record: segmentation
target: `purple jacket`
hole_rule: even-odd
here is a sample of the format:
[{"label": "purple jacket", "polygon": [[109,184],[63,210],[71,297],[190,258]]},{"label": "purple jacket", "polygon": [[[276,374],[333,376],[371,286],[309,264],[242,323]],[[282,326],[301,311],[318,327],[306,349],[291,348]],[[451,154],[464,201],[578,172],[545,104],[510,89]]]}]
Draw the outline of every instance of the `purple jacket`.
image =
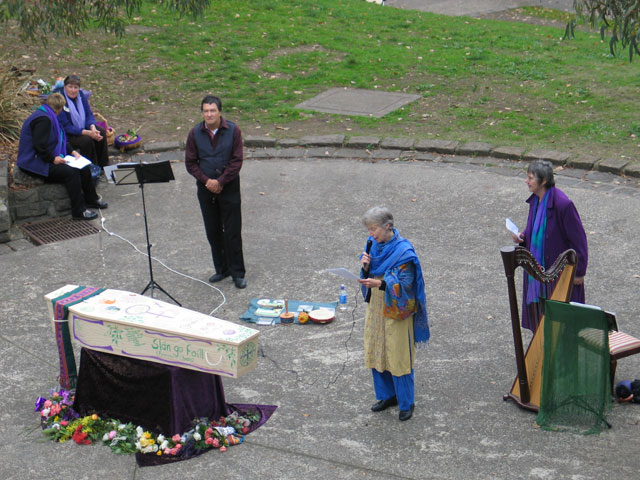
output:
[{"label": "purple jacket", "polygon": [[[547,219],[544,248],[544,267],[549,268],[560,254],[568,249],[573,249],[577,252],[578,262],[576,272],[576,277],[585,276],[588,262],[588,249],[586,235],[579,215],[572,201],[559,188],[553,187],[549,189],[549,196],[547,204]],[[534,218],[533,212],[535,196],[533,193],[527,200],[529,207],[529,214],[522,245],[530,250],[530,241]],[[585,303],[585,295],[584,284],[573,286],[571,301]],[[529,311],[525,307],[523,299],[522,320],[524,328],[530,328]],[[524,292],[526,292],[528,280],[526,273],[524,279]]]}]

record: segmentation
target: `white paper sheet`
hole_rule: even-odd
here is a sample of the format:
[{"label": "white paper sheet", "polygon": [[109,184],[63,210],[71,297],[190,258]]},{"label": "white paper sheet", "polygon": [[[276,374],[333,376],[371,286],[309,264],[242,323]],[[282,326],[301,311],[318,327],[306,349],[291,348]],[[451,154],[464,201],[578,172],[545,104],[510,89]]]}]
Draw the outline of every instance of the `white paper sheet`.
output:
[{"label": "white paper sheet", "polygon": [[119,164],[114,164],[112,165],[108,165],[103,167],[103,170],[107,179],[109,183],[115,183],[114,181],[113,174],[113,170],[117,169],[118,165]]},{"label": "white paper sheet", "polygon": [[518,236],[519,232],[519,230],[517,226],[510,218],[506,218],[506,228],[515,235]]},{"label": "white paper sheet", "polygon": [[344,268],[334,268],[330,269],[327,269],[326,271],[335,275],[337,275],[345,279],[350,281],[354,281],[358,282],[360,278],[359,276]]},{"label": "white paper sheet", "polygon": [[66,164],[74,168],[81,169],[85,167],[86,166],[91,164],[91,161],[86,158],[82,156],[81,156],[77,158],[72,155],[66,155],[64,158]]}]

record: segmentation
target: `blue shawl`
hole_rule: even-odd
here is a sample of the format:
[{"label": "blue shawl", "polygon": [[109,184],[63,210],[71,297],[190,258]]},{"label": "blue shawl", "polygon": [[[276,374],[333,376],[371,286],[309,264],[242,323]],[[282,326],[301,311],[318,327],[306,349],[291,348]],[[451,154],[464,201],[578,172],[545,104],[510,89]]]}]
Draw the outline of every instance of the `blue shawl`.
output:
[{"label": "blue shawl", "polygon": [[[541,202],[537,196],[534,198],[534,220],[531,233],[530,251],[534,257],[543,268],[547,267],[544,263],[544,246],[547,217],[547,204],[549,196],[549,190],[547,190]],[[540,283],[531,276],[529,276],[528,280],[526,296],[526,304],[538,303],[540,296],[546,297],[545,292]]]},{"label": "blue shawl", "polygon": [[[414,312],[414,339],[416,344],[426,344],[430,337],[426,301],[425,286],[421,266],[416,253],[411,243],[399,235],[396,229],[393,229],[394,236],[388,242],[379,243],[371,237],[367,238],[373,242],[370,251],[371,261],[369,270],[370,276],[384,276],[387,287],[385,291],[385,310],[394,311],[400,318],[404,318]],[[398,279],[403,277],[401,266],[411,262],[415,268],[415,273],[411,292],[398,286]],[[363,286],[361,291],[365,297],[368,289]]]}]

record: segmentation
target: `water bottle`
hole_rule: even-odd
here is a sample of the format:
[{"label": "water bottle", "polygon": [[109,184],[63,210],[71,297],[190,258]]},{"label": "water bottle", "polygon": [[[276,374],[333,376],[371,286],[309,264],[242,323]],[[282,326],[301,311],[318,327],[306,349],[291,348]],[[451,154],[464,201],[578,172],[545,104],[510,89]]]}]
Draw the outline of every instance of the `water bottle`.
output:
[{"label": "water bottle", "polygon": [[344,310],[343,311],[347,309],[347,295],[344,284],[342,284],[340,289],[339,300],[339,306],[340,310]]}]

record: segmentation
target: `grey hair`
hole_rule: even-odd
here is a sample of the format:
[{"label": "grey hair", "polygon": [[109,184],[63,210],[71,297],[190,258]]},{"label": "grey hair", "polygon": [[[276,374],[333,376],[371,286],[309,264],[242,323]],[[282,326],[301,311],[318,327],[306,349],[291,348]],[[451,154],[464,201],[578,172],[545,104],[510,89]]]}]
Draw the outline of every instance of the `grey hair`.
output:
[{"label": "grey hair", "polygon": [[[540,184],[544,184],[545,188],[550,188],[555,186],[554,174],[553,169],[551,162],[544,160],[537,160],[528,165],[527,173],[531,173],[534,174]],[[542,182],[546,180],[546,183]]]},{"label": "grey hair", "polygon": [[363,215],[362,220],[363,224],[368,227],[374,225],[384,226],[388,225],[390,228],[394,228],[393,217],[389,209],[385,207],[381,206],[377,206],[370,209]]}]

